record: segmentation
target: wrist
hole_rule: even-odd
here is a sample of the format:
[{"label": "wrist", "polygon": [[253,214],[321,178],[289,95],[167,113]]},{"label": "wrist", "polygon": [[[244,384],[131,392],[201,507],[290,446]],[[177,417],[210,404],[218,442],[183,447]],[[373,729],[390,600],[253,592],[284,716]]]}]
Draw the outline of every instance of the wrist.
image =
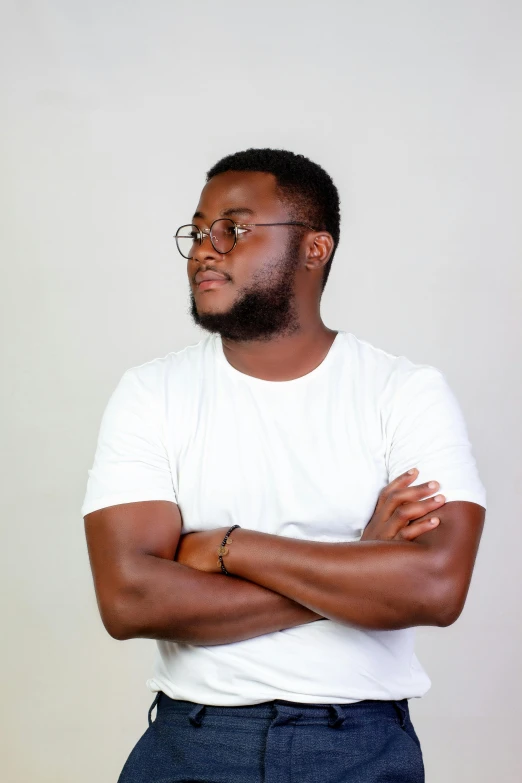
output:
[{"label": "wrist", "polygon": [[[229,528],[225,529],[223,538],[220,543],[217,549],[217,572],[228,576],[232,575],[228,567],[229,561],[228,556],[230,552],[230,546],[232,543],[232,536],[240,527],[237,523]],[[224,559],[227,558],[227,565],[225,564]]]},{"label": "wrist", "polygon": [[[246,544],[248,547],[248,538],[251,531],[238,527],[231,532],[228,537],[227,546],[228,552],[222,559],[228,574],[238,576],[241,569],[241,563],[243,559],[242,555]],[[218,571],[222,572],[220,566]]]},{"label": "wrist", "polygon": [[230,535],[228,541],[231,545],[228,554],[223,557],[224,563],[229,574],[244,578],[248,578],[249,568],[249,564],[252,565],[252,561],[256,562],[262,555],[262,538],[273,536],[260,532],[241,527],[234,530]]}]

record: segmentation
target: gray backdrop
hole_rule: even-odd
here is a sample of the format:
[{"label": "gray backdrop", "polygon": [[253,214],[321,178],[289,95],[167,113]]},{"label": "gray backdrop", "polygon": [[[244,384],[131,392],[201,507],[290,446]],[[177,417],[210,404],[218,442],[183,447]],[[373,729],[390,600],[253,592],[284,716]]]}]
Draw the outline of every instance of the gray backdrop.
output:
[{"label": "gray backdrop", "polygon": [[186,269],[171,236],[193,212],[207,170],[221,155],[250,146],[285,147],[312,157],[330,172],[340,188],[343,209],[342,240],[323,299],[323,319],[330,328],[348,330],[388,351],[443,370],[463,408],[488,499],[487,522],[466,607],[455,626],[419,629],[417,651],[434,684],[430,692],[410,707],[424,749],[428,783],[513,783],[520,780],[521,627],[519,623],[521,519],[520,313],[521,275],[521,55],[522,7],[518,0],[370,0],[366,2],[169,2],[165,0],[53,0],[3,1],[1,22],[2,94],[2,289],[2,488],[4,639],[2,646],[2,778],[10,783],[114,783],[128,753],[146,727],[146,711],[152,699],[145,686],[153,654],[153,640],[113,641],[97,616],[80,510],[102,411],[124,369],[198,341],[202,335],[189,320]]}]

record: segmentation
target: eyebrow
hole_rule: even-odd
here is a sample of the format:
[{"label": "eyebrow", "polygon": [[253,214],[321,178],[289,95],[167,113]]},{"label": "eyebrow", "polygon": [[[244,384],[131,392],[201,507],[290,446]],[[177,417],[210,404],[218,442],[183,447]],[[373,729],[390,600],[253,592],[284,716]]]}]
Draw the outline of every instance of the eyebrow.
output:
[{"label": "eyebrow", "polygon": [[[228,217],[235,214],[240,214],[248,216],[252,216],[256,214],[252,209],[245,207],[237,207],[235,208],[230,208],[222,211],[220,214],[221,217]],[[201,212],[194,212],[193,218],[205,219],[205,215]]]}]

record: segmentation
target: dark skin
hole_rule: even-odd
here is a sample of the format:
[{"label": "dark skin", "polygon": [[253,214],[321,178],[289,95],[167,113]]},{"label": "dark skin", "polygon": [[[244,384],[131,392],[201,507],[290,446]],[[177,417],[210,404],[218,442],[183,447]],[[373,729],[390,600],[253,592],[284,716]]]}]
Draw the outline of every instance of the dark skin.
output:
[{"label": "dark skin", "polygon": [[[447,626],[454,622],[461,613],[468,590],[478,545],[478,532],[482,527],[484,509],[476,504],[454,501],[437,508],[440,523],[435,531],[420,537],[415,541],[375,541],[363,539],[359,542],[333,544],[287,538],[241,528],[231,534],[228,554],[223,558],[229,572],[286,596],[320,615],[335,621],[375,630],[388,630],[424,625]],[[216,553],[227,528],[188,534],[182,538],[177,561],[212,574],[219,574]]]},{"label": "dark skin", "polygon": [[[324,265],[328,262],[333,249],[333,241],[330,233],[303,230],[298,248],[298,263],[296,269],[282,275],[293,279],[292,315],[270,339],[231,339],[223,336],[223,350],[229,362],[240,372],[270,381],[284,381],[294,379],[310,372],[323,361],[336,335],[335,331],[326,327],[320,316],[321,283]],[[253,228],[239,238],[236,246],[230,254],[222,255],[216,252],[207,238],[196,251],[193,259],[188,262],[187,271],[198,314],[223,312],[229,309],[253,280],[270,279],[280,273],[284,262],[280,260],[288,241],[290,226]],[[272,223],[292,220],[288,205],[282,202],[277,191],[275,178],[268,173],[229,172],[215,177],[204,187],[193,219],[196,225],[208,228],[213,220],[225,215],[240,223]],[[196,272],[209,270],[225,273],[230,279],[227,284],[219,288],[200,291],[194,279]],[[252,210],[245,213],[241,208]]]},{"label": "dark skin", "polygon": [[[181,561],[186,559],[212,556],[217,562],[217,558],[206,540],[202,546],[199,532],[181,536],[182,522],[178,505],[165,501],[147,501],[113,506],[85,515],[85,526],[90,559],[100,613],[106,629],[115,639],[150,638],[209,645],[238,641],[322,619],[321,615],[278,593],[249,581],[203,571],[202,561],[194,562],[194,568]],[[435,508],[439,520],[441,504],[428,497],[436,488],[424,484],[414,487],[409,486],[418,474],[415,470],[413,474],[400,476],[381,491],[374,513],[363,534],[363,540],[392,544],[425,540],[433,535],[434,525],[430,523]],[[357,624],[364,626],[371,616],[365,606]]]},{"label": "dark skin", "polygon": [[[99,607],[105,627],[117,639],[143,637],[209,645],[233,642],[327,618],[369,629],[391,629],[422,625],[449,625],[460,616],[468,590],[484,521],[484,509],[475,503],[437,501],[431,496],[439,485],[409,487],[416,475],[400,477],[384,489],[360,541],[341,545],[297,540],[248,530],[248,519],[232,535],[226,565],[235,578],[225,577],[217,568],[217,548],[226,531],[222,528],[181,536],[182,522],[178,505],[161,500],[108,507],[85,516],[86,534]],[[230,254],[217,254],[206,237],[187,267],[195,314],[224,314],[229,336],[222,339],[226,358],[240,372],[271,381],[291,380],[312,371],[325,357],[337,333],[324,325],[319,313],[322,271],[332,252],[333,240],[327,232],[303,229],[289,262],[287,227],[255,228],[243,236]],[[224,212],[242,207],[252,212],[231,214],[237,223],[282,222],[295,219],[278,193],[274,177],[264,173],[226,173],[213,178],[203,189],[194,222],[205,228]],[[245,291],[257,288],[269,302],[272,288],[289,280],[290,298],[273,323],[264,318],[257,340],[250,324],[228,315]],[[229,281],[223,286],[198,291],[194,277],[199,270],[223,271]],[[440,523],[433,526],[428,522],[435,512]]]}]

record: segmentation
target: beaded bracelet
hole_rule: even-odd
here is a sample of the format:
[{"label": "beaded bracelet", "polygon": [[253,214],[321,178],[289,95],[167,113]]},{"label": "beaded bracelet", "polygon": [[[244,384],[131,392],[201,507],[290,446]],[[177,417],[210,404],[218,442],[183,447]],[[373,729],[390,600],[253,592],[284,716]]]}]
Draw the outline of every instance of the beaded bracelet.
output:
[{"label": "beaded bracelet", "polygon": [[218,560],[218,566],[220,566],[222,571],[225,575],[230,575],[225,566],[223,560],[224,555],[228,554],[229,550],[226,546],[228,538],[232,531],[241,526],[236,524],[229,529],[226,534],[218,550],[219,559]]}]

